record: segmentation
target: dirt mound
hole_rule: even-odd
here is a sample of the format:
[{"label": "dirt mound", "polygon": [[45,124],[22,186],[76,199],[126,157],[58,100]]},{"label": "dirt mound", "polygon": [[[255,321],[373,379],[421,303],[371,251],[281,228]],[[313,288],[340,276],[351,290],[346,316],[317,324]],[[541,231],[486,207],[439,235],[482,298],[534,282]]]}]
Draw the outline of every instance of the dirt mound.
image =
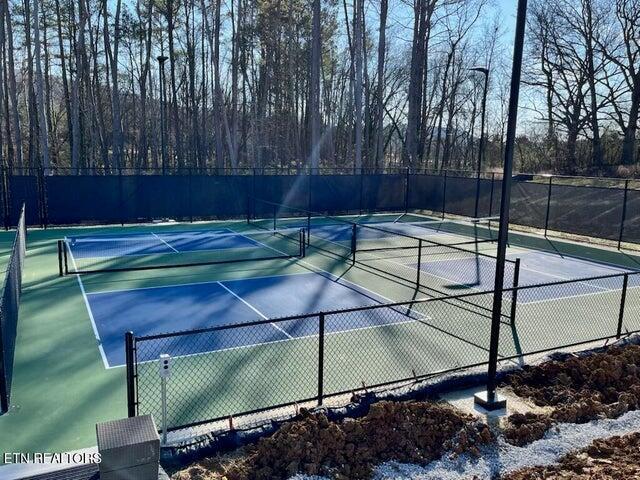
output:
[{"label": "dirt mound", "polygon": [[569,479],[576,480],[599,479],[625,479],[640,478],[640,432],[620,437],[613,437],[603,440],[596,440],[588,447],[576,453],[570,454],[562,458],[558,464],[545,467],[534,467],[521,470],[502,477],[503,480]]},{"label": "dirt mound", "polygon": [[441,456],[445,451],[478,453],[477,445],[492,441],[493,437],[486,425],[478,422],[472,417],[461,413],[446,405],[424,402],[384,402],[372,405],[367,415],[359,419],[346,419],[340,422],[329,421],[324,413],[303,412],[300,420],[285,424],[271,437],[262,439],[255,445],[247,448],[239,457],[231,458],[218,457],[204,460],[174,475],[174,480],[213,479],[242,480],[285,479],[297,473],[313,475],[328,475],[337,479],[369,479],[373,466],[389,460],[424,464]]},{"label": "dirt mound", "polygon": [[605,352],[582,357],[573,357],[563,361],[550,361],[534,367],[526,368],[521,371],[508,376],[502,384],[511,388],[518,396],[531,399],[536,405],[544,407],[554,407],[550,414],[515,414],[510,416],[504,432],[506,439],[512,444],[521,446],[541,438],[552,425],[558,422],[583,423],[599,418],[614,418],[640,406],[640,346],[629,345],[620,347],[612,347]]}]

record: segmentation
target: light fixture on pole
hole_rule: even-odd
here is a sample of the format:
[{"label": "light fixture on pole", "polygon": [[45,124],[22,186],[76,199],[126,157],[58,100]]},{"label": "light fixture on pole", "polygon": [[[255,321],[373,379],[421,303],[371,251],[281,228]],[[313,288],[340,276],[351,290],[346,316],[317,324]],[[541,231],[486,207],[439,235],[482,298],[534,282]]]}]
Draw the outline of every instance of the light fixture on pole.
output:
[{"label": "light fixture on pole", "polygon": [[507,129],[500,209],[500,214],[494,292],[491,328],[489,352],[489,360],[486,391],[475,395],[474,399],[475,404],[491,411],[506,408],[506,400],[499,397],[496,393],[497,382],[496,378],[502,309],[502,299],[504,284],[504,274],[508,233],[510,196],[511,182],[517,125],[517,117],[523,53],[526,20],[527,0],[519,0],[516,25],[510,92]]},{"label": "light fixture on pole", "polygon": [[482,169],[482,159],[484,151],[485,133],[486,106],[488,87],[489,72],[488,68],[478,66],[476,67],[469,68],[470,71],[478,72],[484,74],[484,83],[481,110],[481,130],[478,151],[478,157],[476,169],[476,191],[475,200],[474,217],[478,219],[479,201],[480,178]]}]

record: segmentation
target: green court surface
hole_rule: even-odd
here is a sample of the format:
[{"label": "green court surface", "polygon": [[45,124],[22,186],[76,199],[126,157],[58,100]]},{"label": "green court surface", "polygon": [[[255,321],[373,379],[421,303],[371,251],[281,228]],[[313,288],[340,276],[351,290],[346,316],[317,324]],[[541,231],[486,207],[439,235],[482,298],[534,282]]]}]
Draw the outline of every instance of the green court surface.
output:
[{"label": "green court surface", "polygon": [[[118,366],[106,369],[77,276],[58,276],[57,239],[88,234],[122,235],[137,232],[225,229],[241,232],[253,228],[241,221],[201,223],[29,230],[15,359],[10,412],[0,417],[0,452],[70,451],[95,445],[95,423],[127,416],[125,369]],[[422,321],[399,322],[361,330],[342,329],[326,337],[325,394],[337,392],[351,386],[386,382],[461,365],[486,361],[489,338],[489,319],[447,303],[421,303],[415,308],[422,318],[437,319],[436,330]],[[250,344],[245,347],[176,359],[175,369],[184,376],[196,369],[207,374],[207,381],[173,393],[185,402],[169,412],[179,422],[198,421],[186,404],[197,405],[197,415],[219,416],[317,395],[317,339],[311,336],[280,343]],[[324,272],[362,287],[390,301],[409,301],[428,296],[407,283],[311,248],[304,259],[282,259],[157,270],[102,273],[81,276],[86,293],[274,276]],[[574,284],[553,287],[536,297],[520,295],[515,326],[502,326],[500,354],[506,357],[545,348],[554,342],[567,344],[615,334],[621,297],[617,284],[598,286],[596,291],[583,291]],[[615,265],[619,271],[640,269],[639,259],[624,252],[515,233],[511,234],[509,253],[515,256],[533,251],[555,256],[560,263],[568,258],[592,259],[596,265]],[[625,330],[640,330],[640,287],[633,283],[628,291],[625,315]],[[140,385],[141,400],[156,397],[158,382]],[[0,234],[0,248],[6,253],[13,239],[11,232]],[[155,362],[140,365],[141,378],[152,378],[143,371],[157,368]],[[183,320],[175,318],[171,331],[184,330]],[[356,323],[356,312],[343,321]],[[576,279],[584,272],[568,271]]]}]

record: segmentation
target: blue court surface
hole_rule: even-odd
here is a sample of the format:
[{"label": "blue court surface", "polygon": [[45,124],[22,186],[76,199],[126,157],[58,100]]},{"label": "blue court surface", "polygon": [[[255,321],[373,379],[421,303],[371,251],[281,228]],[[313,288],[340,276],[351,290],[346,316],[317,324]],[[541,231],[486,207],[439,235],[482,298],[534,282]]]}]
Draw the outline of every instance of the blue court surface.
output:
[{"label": "blue court surface", "polygon": [[[579,258],[559,255],[554,253],[535,251],[526,251],[511,255],[512,259],[519,256],[521,263],[519,285],[523,286],[565,281],[583,278],[599,277],[624,273],[631,273],[635,270]],[[541,302],[553,299],[569,298],[619,290],[622,290],[622,279],[618,277],[583,281],[551,286],[543,288],[521,289],[518,294],[518,302],[523,304]],[[640,287],[640,275],[631,275],[629,279],[628,288]]]},{"label": "blue court surface", "polygon": [[[132,330],[139,336],[263,320],[322,311],[329,311],[387,303],[387,299],[362,287],[325,273],[308,273],[123,290],[88,293],[86,299],[105,364],[108,368],[125,364],[123,336],[126,331]],[[239,233],[225,229],[219,230],[112,235],[68,238],[72,254],[79,258],[96,256],[96,251],[104,250],[106,255],[128,256],[247,248],[254,248],[260,243]],[[495,262],[491,257],[467,256],[462,252],[459,259],[428,254],[421,264],[421,282],[441,291],[464,293],[493,290]],[[510,259],[521,258],[519,286],[525,286],[582,278],[617,274],[633,271],[619,267],[547,252],[525,250],[509,252]],[[317,335],[317,321],[294,321],[262,324],[214,335],[206,345],[190,346],[186,355],[294,339]],[[534,303],[619,290],[623,287],[620,278],[583,281],[534,289],[520,289],[518,297],[518,304]],[[381,308],[357,316],[348,323],[338,320],[326,323],[326,334],[364,328],[373,328],[394,323],[421,320],[415,313]],[[372,260],[392,263],[406,270],[406,278],[414,279],[417,272],[416,256],[398,251]],[[350,235],[350,226],[327,225],[315,228],[334,241],[345,241]],[[640,276],[631,276],[628,283],[631,288],[640,286]],[[367,230],[373,240],[383,232]],[[510,287],[513,278],[505,278],[505,286]]]},{"label": "blue court surface", "polygon": [[217,230],[133,233],[129,234],[109,235],[97,235],[70,237],[66,239],[73,257],[77,259],[88,258],[122,256],[140,256],[156,254],[167,254],[187,252],[196,252],[215,251],[229,249],[254,248],[260,246],[259,242],[241,234],[228,229],[219,229]]},{"label": "blue court surface", "polygon": [[[444,235],[453,238],[458,238],[462,241],[469,241],[472,239],[440,230],[434,224],[430,222],[422,224],[418,223],[381,222],[379,223],[368,223],[358,224],[363,228],[357,228],[357,233],[358,241],[365,241],[383,240],[394,234],[406,235],[411,237],[420,238],[424,238],[429,236]],[[311,225],[310,230],[311,234],[319,237],[325,240],[348,245],[351,240],[353,230],[352,224],[335,224]],[[306,224],[300,222],[300,227],[305,228]],[[385,230],[384,231],[377,228],[378,227]]]},{"label": "blue court surface", "polygon": [[[108,368],[125,364],[123,340],[126,331],[133,330],[138,336],[248,322],[314,312],[388,303],[388,300],[352,283],[326,274],[309,273],[216,282],[211,282],[93,293],[86,295],[105,364]],[[240,329],[233,335],[222,333],[206,345],[195,346],[190,344],[190,354],[293,339],[317,334],[317,321],[303,322],[286,322],[266,324]],[[380,326],[391,323],[414,321],[418,318],[412,313],[383,308],[369,312],[366,316],[349,319],[348,323],[337,321],[327,322],[326,333]]]}]

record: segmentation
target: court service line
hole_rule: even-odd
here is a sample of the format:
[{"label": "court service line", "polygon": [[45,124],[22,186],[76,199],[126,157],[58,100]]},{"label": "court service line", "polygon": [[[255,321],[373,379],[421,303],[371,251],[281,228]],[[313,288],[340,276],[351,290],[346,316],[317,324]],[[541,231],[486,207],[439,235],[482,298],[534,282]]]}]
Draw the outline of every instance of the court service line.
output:
[{"label": "court service line", "polygon": [[[570,295],[557,297],[548,298],[537,300],[527,301],[518,299],[518,304],[528,305],[539,304],[560,300],[564,300],[585,297],[597,295],[603,295],[609,293],[621,292],[622,288],[618,288],[612,289],[607,289],[602,291],[598,291],[574,295]],[[628,287],[626,291],[630,291],[636,289],[640,289],[640,285],[636,286]],[[586,286],[593,287],[589,283],[584,285]],[[523,291],[529,290],[527,289],[523,289],[520,294],[521,296]]]},{"label": "court service line", "polygon": [[[151,230],[138,232],[122,233],[117,236],[113,234],[88,234],[71,237],[71,243],[100,243],[118,241],[125,241],[142,237],[147,237],[153,234]],[[226,228],[221,228],[214,230],[169,230],[160,233],[167,235],[179,235],[183,237],[190,237],[199,238],[202,236],[212,236],[236,234],[233,230]]]},{"label": "court service line", "polygon": [[[428,276],[444,280],[453,284],[465,286],[465,287],[478,293],[484,293],[484,290],[462,283],[456,283],[456,280],[436,275],[427,271],[422,270],[421,266],[421,275],[424,274]],[[399,262],[389,259],[378,257],[373,258],[364,260],[367,261],[381,261],[391,263],[417,272],[417,268],[410,265],[403,264]],[[426,285],[421,285],[421,287],[433,290],[434,289]],[[425,262],[428,263],[436,263],[434,262]],[[374,267],[368,267],[371,268],[376,268]],[[446,288],[446,284],[444,287]]]},{"label": "court service line", "polygon": [[[315,269],[324,273],[335,279],[334,282],[339,284],[343,279],[342,277],[338,277],[333,274],[314,265],[306,261],[299,258],[298,263],[305,265],[311,270]],[[355,287],[358,287],[354,290],[358,291],[358,288],[371,294],[377,296],[390,303],[394,303],[392,300],[368,289],[347,280],[344,280],[347,283],[349,283]],[[281,254],[288,255],[280,250],[273,247],[268,246],[260,242],[253,240],[257,243],[267,248],[275,251]],[[381,302],[374,298],[374,300],[379,304],[383,303]],[[242,232],[237,232],[240,233],[242,236]],[[358,293],[362,294],[361,292]]]},{"label": "court service line", "polygon": [[[267,341],[212,350],[175,356],[174,358],[186,358],[221,353],[243,349],[247,349],[299,340],[305,340],[318,338],[319,334],[298,336],[285,339]],[[326,332],[324,336],[336,335],[340,334],[357,332],[363,330],[369,330],[399,325],[404,325],[412,323],[419,323],[419,320],[412,319],[403,321],[386,323],[378,325],[372,325],[364,327],[357,327],[349,329]],[[157,359],[137,361],[138,364],[145,364],[159,361]],[[110,369],[126,367],[125,363],[108,367]]]},{"label": "court service line", "polygon": [[179,250],[178,250],[171,245],[160,237],[155,233],[154,232],[150,232],[151,234],[152,235],[167,246],[171,249],[176,253],[180,253]]},{"label": "court service line", "polygon": [[[103,364],[106,369],[110,368],[100,337],[94,317],[83,283],[81,279],[81,275],[76,274],[77,281],[81,291],[84,301],[90,320],[93,329],[94,335],[98,343],[98,347],[103,363]],[[69,248],[69,254],[73,265],[75,270],[78,271],[77,267],[74,256],[73,257],[73,252]],[[66,236],[64,239],[66,243],[68,240]]]},{"label": "court service line", "polygon": [[[239,295],[234,292],[218,280],[217,284],[229,293],[248,307],[256,313],[265,320],[268,320],[269,318]],[[294,338],[290,334],[280,327],[274,323],[270,321],[270,325],[271,325],[290,339]]]},{"label": "court service line", "polygon": [[245,278],[233,278],[218,280],[209,280],[197,282],[191,282],[175,284],[161,285],[128,288],[126,289],[119,289],[90,292],[89,295],[96,295],[118,293],[132,292],[132,291],[157,289],[182,287],[204,285],[217,283],[218,281],[223,282],[239,281],[280,277],[300,275],[306,275],[310,273],[305,272],[303,273],[277,274],[273,275],[254,276]]},{"label": "court service line", "polygon": [[[573,278],[541,271],[536,269],[531,268],[521,264],[521,269],[527,270],[541,275],[556,278],[562,280],[574,280]],[[582,281],[579,279],[575,279],[575,284],[576,283],[603,290],[604,291],[610,291],[610,289],[593,284],[586,281]]]}]

